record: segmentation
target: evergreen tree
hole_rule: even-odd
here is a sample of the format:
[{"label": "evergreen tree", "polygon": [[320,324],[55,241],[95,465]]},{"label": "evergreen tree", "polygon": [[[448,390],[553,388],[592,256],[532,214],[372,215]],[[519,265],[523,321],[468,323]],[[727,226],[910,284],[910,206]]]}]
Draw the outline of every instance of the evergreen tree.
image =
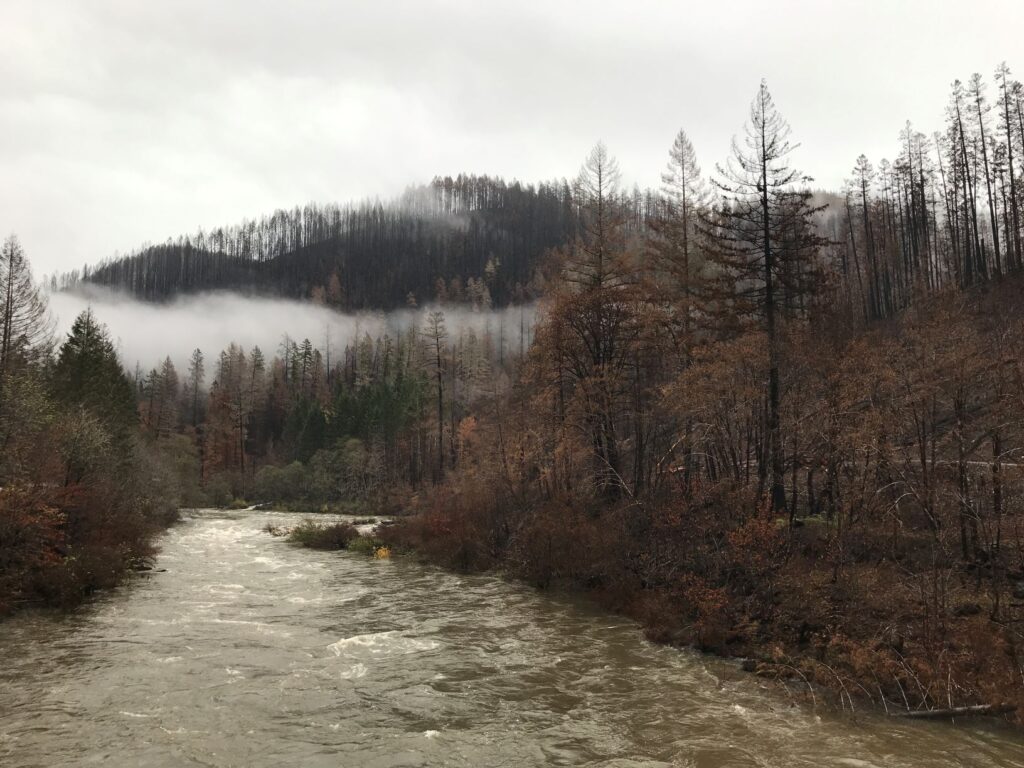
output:
[{"label": "evergreen tree", "polygon": [[205,377],[205,368],[203,352],[197,347],[191,355],[186,383],[186,394],[188,398],[188,406],[190,421],[193,427],[197,427],[201,419],[200,406],[200,395]]},{"label": "evergreen tree", "polygon": [[96,320],[92,310],[88,309],[77,317],[67,338],[59,350],[52,377],[52,385],[55,396],[62,403],[81,408],[97,420],[111,435],[123,454],[128,455],[131,449],[130,433],[138,423],[133,386],[119,360],[106,328]]}]

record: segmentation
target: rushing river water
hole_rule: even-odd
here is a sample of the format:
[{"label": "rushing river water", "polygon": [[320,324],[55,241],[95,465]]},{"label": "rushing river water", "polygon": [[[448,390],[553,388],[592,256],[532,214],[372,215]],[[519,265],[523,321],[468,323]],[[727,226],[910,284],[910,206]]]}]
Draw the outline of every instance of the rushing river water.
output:
[{"label": "rushing river water", "polygon": [[201,511],[165,535],[156,571],[68,617],[24,614],[0,625],[0,764],[6,768],[69,766],[274,766],[531,766],[554,765],[739,767],[743,766],[960,767],[1024,766],[1024,740],[999,726],[918,724],[870,716],[817,715],[728,663],[645,643],[634,624],[491,577],[458,577],[402,559],[381,562],[358,555],[298,549],[261,531],[267,521],[288,525],[299,518],[282,513]]}]

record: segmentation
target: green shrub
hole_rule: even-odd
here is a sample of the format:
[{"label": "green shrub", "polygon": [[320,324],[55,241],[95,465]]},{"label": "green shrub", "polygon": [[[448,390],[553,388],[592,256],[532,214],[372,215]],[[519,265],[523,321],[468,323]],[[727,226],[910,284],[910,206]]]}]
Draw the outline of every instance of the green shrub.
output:
[{"label": "green shrub", "polygon": [[311,520],[306,520],[291,531],[288,537],[288,541],[313,549],[332,550],[346,549],[358,536],[358,531],[351,525],[345,522],[323,525],[318,524]]},{"label": "green shrub", "polygon": [[204,485],[205,496],[209,504],[216,507],[221,508],[225,507],[231,500],[232,496],[230,483],[227,477],[221,473],[207,479]]}]

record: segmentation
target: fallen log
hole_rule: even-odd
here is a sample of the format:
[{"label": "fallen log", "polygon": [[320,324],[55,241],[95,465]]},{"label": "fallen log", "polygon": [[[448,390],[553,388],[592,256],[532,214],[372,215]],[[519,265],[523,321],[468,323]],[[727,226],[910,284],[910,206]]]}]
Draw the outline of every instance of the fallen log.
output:
[{"label": "fallen log", "polygon": [[899,717],[921,719],[939,719],[969,716],[993,716],[1005,714],[1015,711],[1017,707],[1015,704],[1003,703],[1005,704],[993,704],[966,706],[943,709],[918,710],[893,713],[893,716]]}]

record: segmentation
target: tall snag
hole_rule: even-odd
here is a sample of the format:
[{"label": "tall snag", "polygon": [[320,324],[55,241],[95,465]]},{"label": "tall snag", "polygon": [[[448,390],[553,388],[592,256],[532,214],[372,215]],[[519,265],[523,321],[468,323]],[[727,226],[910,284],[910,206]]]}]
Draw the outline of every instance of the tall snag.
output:
[{"label": "tall snag", "polygon": [[774,510],[785,510],[784,459],[780,420],[780,321],[788,314],[802,314],[808,310],[808,297],[821,284],[816,255],[825,241],[815,233],[813,217],[821,209],[810,206],[811,193],[803,187],[812,180],[789,166],[787,158],[798,145],[791,143],[789,125],[776,108],[764,80],[751,105],[742,143],[733,140],[732,154],[725,166],[717,166],[719,178],[714,181],[722,196],[720,208],[704,222],[713,244],[709,254],[714,274],[714,291],[720,308],[742,326],[751,324],[765,333],[768,350],[767,431],[771,505]]}]

